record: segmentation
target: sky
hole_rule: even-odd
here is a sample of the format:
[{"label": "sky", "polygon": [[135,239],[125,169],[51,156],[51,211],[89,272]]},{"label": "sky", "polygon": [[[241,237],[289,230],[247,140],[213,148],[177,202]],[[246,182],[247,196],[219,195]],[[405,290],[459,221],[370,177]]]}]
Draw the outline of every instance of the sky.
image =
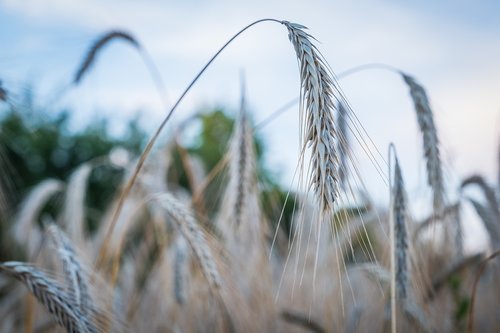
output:
[{"label": "sky", "polygon": [[[318,47],[336,74],[366,63],[384,63],[401,69],[415,76],[426,89],[434,111],[450,198],[456,196],[459,179],[478,172],[496,183],[500,119],[500,1],[365,1],[170,1],[24,0],[0,0],[0,78],[6,88],[18,92],[29,82],[35,87],[41,103],[54,103],[54,109],[68,107],[73,111],[76,125],[100,116],[109,116],[117,129],[136,114],[143,126],[152,132],[166,112],[146,67],[137,53],[124,43],[115,42],[100,54],[98,61],[79,87],[70,91],[64,98],[54,101],[54,95],[70,81],[89,46],[100,34],[110,29],[121,28],[133,34],[149,53],[161,72],[170,105],[174,101],[213,54],[234,34],[249,23],[262,18],[282,19],[303,24],[318,41]],[[184,99],[173,118],[175,124],[198,110],[222,106],[233,112],[239,108],[241,76],[244,72],[246,99],[257,124],[299,94],[299,77],[296,59],[285,28],[277,23],[262,23],[247,31],[232,43],[209,68]],[[390,141],[396,145],[409,195],[415,198],[415,209],[431,201],[431,192],[425,184],[425,167],[416,118],[407,88],[401,78],[392,72],[372,69],[356,73],[339,80],[339,84],[356,115],[380,153],[385,156]],[[266,159],[270,169],[278,175],[283,184],[290,184],[297,163],[299,120],[296,106],[259,131],[268,144]],[[355,147],[362,180],[377,202],[384,203],[388,197],[388,189],[363,150]]]}]

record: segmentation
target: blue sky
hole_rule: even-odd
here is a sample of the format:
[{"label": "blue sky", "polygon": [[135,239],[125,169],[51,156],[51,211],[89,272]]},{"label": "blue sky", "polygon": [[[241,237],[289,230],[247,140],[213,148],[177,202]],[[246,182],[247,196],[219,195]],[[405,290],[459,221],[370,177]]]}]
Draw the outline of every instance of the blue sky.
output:
[{"label": "blue sky", "polygon": [[[270,17],[298,22],[310,27],[310,33],[320,41],[319,48],[336,73],[364,63],[382,62],[398,67],[414,75],[426,87],[433,106],[441,140],[446,174],[451,189],[456,188],[458,179],[476,171],[495,181],[500,110],[500,2],[496,1],[249,1],[132,1],[0,0],[0,77],[11,91],[20,90],[27,81],[33,82],[39,93],[41,102],[48,102],[55,92],[69,82],[85,51],[96,36],[111,28],[123,28],[135,35],[157,63],[166,84],[170,101],[174,100],[214,52],[233,34],[247,24],[259,18]],[[260,121],[298,94],[299,85],[297,66],[285,29],[277,24],[265,23],[248,31],[233,43],[210,68],[189,94],[175,115],[174,121],[179,121],[197,109],[219,105],[236,108],[239,100],[241,70],[245,73],[248,101],[256,121]],[[355,74],[342,80],[340,84],[352,107],[379,149],[384,153],[390,141],[397,145],[409,193],[428,203],[431,193],[425,185],[425,172],[416,120],[407,89],[400,78],[389,72],[372,70]],[[151,131],[165,113],[148,73],[138,54],[126,45],[117,42],[106,49],[82,85],[57,103],[56,107],[71,107],[79,124],[97,115],[112,117],[117,128],[127,119],[140,111],[141,123]],[[298,116],[295,108],[261,131],[269,143],[268,162],[286,184],[292,177],[298,149]],[[359,151],[360,167],[366,186],[381,203],[385,201],[388,193],[366,155]]]}]

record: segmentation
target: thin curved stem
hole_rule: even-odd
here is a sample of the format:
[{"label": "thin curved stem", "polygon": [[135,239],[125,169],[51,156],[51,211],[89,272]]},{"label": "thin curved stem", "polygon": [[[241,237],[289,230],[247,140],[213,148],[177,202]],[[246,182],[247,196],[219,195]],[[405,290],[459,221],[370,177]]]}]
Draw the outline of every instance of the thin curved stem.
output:
[{"label": "thin curved stem", "polygon": [[199,72],[183,92],[172,107],[148,143],[141,155],[134,171],[131,177],[123,189],[118,202],[116,210],[114,211],[110,225],[107,231],[96,260],[96,265],[97,269],[101,265],[107,251],[108,241],[113,231],[123,206],[125,200],[128,196],[147,158],[160,134],[167,123],[180,103],[192,87],[206,70],[225,48],[240,35],[249,28],[259,23],[268,21],[282,24],[282,21],[274,19],[267,18],[258,20],[248,25],[239,31],[224,44],[214,55]]},{"label": "thin curved stem", "polygon": [[375,69],[386,70],[399,74],[403,73],[403,71],[399,69],[398,68],[387,64],[381,63],[367,63],[369,64],[364,64],[350,68],[338,74],[336,78],[339,79],[349,76],[352,74],[362,71],[367,70]]}]

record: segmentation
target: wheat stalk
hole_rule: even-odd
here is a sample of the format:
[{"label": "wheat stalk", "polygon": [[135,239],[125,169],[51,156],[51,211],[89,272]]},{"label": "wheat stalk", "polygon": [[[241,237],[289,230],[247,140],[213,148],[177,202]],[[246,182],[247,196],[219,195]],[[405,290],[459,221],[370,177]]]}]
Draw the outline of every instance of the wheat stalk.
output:
[{"label": "wheat stalk", "polygon": [[81,313],[77,307],[75,307],[71,297],[59,286],[58,282],[47,277],[45,274],[35,267],[21,262],[5,262],[0,264],[0,270],[24,283],[25,285],[37,299],[53,316],[59,325],[65,328],[67,332],[74,333],[98,333],[97,328],[88,320]]},{"label": "wheat stalk", "polygon": [[410,89],[410,94],[413,101],[417,116],[418,123],[423,137],[423,145],[424,155],[426,159],[427,177],[427,181],[433,190],[433,202],[434,210],[439,214],[444,204],[444,190],[442,170],[439,146],[439,142],[433,114],[425,89],[411,76],[401,72],[402,77]]},{"label": "wheat stalk", "polygon": [[283,21],[282,23],[287,27],[290,41],[294,46],[298,61],[300,71],[301,91],[301,110],[305,110],[301,115],[305,137],[304,145],[309,144],[311,149],[312,168],[310,172],[309,185],[314,188],[323,212],[332,210],[338,194],[338,162],[336,152],[336,131],[334,125],[333,111],[335,110],[335,97],[334,93],[337,89],[330,71],[325,61],[316,47],[312,42],[312,36],[305,32],[306,27],[298,24]]},{"label": "wheat stalk", "polygon": [[208,245],[206,237],[203,231],[198,224],[189,208],[184,205],[169,193],[158,194],[154,199],[158,201],[168,214],[173,218],[182,234],[188,242],[199,262],[203,272],[207,280],[211,286],[218,289],[221,285],[221,279],[215,261],[214,257]]}]

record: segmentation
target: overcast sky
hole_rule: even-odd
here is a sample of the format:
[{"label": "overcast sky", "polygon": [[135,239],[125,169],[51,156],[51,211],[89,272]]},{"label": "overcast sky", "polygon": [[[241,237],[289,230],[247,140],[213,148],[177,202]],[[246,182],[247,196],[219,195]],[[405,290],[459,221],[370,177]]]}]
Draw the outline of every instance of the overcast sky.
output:
[{"label": "overcast sky", "polygon": [[[112,28],[122,28],[133,34],[149,52],[159,68],[166,85],[170,103],[175,99],[218,48],[242,27],[255,20],[268,17],[293,21],[307,26],[320,43],[318,46],[336,74],[364,63],[386,63],[412,74],[426,87],[433,106],[441,143],[448,186],[454,191],[460,178],[475,172],[486,175],[491,182],[496,181],[498,135],[500,126],[500,1],[282,1],[136,1],[0,0],[0,79],[13,91],[32,81],[44,102],[70,80],[89,45],[101,33]],[[298,95],[299,83],[297,64],[284,27],[274,23],[263,23],[249,30],[234,42],[209,69],[186,98],[174,117],[176,122],[198,109],[220,105],[234,111],[239,103],[241,71],[245,72],[247,99],[255,119],[260,122],[281,106]],[[425,185],[425,168],[416,119],[407,89],[400,77],[388,71],[369,70],[341,79],[340,85],[353,109],[373,141],[384,155],[391,140],[396,144],[410,195],[430,202],[430,192]],[[79,88],[70,92],[57,106],[70,106],[80,124],[97,115],[107,115],[115,119],[117,126],[140,110],[142,124],[151,131],[166,113],[141,58],[127,44],[115,42],[100,55],[98,62]],[[298,135],[298,108],[293,109],[265,127],[261,133],[268,143],[268,163],[285,184],[291,181],[297,159]],[[359,165],[366,185],[376,199],[385,202],[388,191],[365,154],[359,151]]]}]

